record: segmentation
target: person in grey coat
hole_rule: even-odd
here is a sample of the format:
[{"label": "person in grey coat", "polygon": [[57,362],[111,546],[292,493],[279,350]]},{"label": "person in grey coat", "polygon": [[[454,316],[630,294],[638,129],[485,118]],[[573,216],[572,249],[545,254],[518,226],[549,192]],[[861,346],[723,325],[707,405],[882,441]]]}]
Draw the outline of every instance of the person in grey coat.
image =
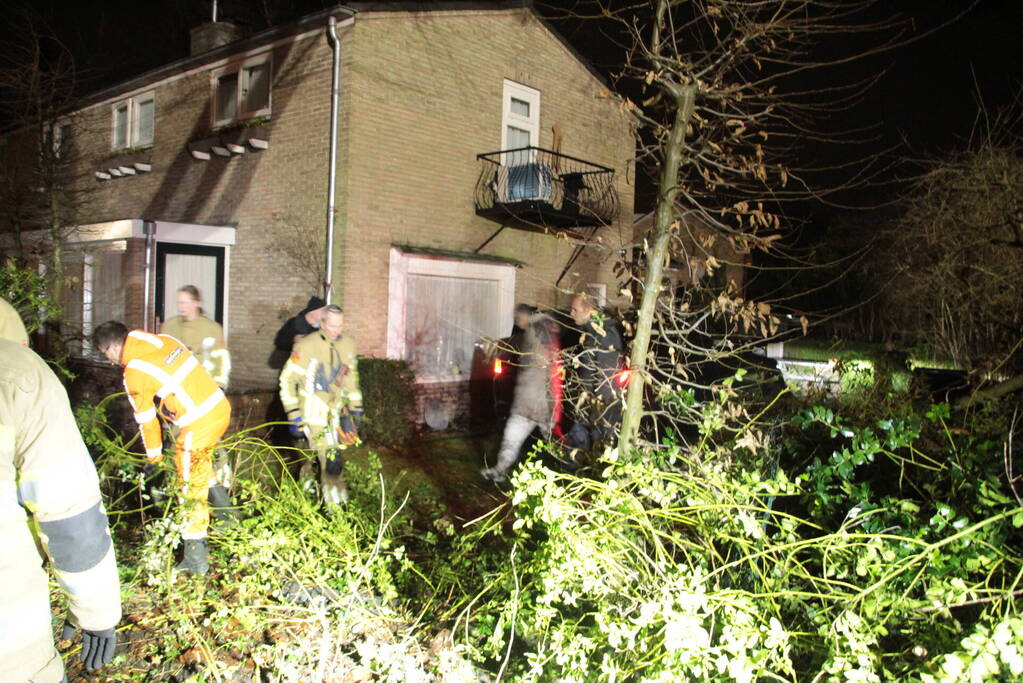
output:
[{"label": "person in grey coat", "polygon": [[560,419],[562,379],[556,323],[545,314],[535,313],[530,318],[524,337],[522,351],[518,361],[518,370],[513,401],[495,466],[480,471],[486,479],[499,483],[507,481],[508,473],[518,458],[522,445],[534,430],[539,428],[543,435],[548,439]]}]

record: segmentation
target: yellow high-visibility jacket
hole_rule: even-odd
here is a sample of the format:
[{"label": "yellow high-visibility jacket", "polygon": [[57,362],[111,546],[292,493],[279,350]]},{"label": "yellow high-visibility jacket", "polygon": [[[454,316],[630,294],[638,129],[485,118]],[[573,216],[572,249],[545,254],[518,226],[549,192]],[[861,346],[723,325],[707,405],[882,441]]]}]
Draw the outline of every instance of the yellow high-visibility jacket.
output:
[{"label": "yellow high-visibility jacket", "polygon": [[200,362],[216,383],[223,389],[227,388],[231,367],[231,358],[225,343],[224,331],[221,325],[205,316],[201,315],[192,321],[188,321],[182,316],[174,316],[163,323],[159,333],[175,337],[184,344]]},{"label": "yellow high-visibility jacket", "polygon": [[[77,428],[65,390],[47,364],[31,350],[7,339],[0,342],[0,552],[0,679],[7,681],[60,681],[63,673],[62,659],[53,646],[49,586],[44,564],[48,559],[69,602],[72,623],[90,631],[114,628],[121,616],[120,590],[114,552],[95,468]],[[30,517],[38,534],[34,539]]]},{"label": "yellow high-visibility jacket", "polygon": [[154,463],[162,459],[162,435],[155,404],[155,399],[161,399],[160,410],[164,417],[181,429],[186,429],[201,420],[218,421],[230,415],[230,406],[222,390],[190,351],[178,339],[165,335],[155,335],[139,330],[133,330],[127,335],[122,352],[121,361],[124,366],[124,384],[142,435],[147,457]]},{"label": "yellow high-visibility jacket", "polygon": [[353,410],[362,410],[362,396],[359,386],[357,355],[354,340],[344,334],[336,340],[330,340],[322,330],[318,330],[305,337],[297,343],[280,376],[280,398],[289,419],[300,417],[307,425],[323,427],[327,425],[330,414],[346,406]]}]

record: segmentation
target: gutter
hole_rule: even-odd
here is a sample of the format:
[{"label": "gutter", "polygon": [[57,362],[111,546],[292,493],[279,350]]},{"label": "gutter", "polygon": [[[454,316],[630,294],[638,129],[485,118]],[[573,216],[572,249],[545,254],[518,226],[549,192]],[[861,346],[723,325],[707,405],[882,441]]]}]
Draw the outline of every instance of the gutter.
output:
[{"label": "gutter", "polygon": [[[328,303],[332,303],[334,239],[335,225],[335,202],[338,131],[338,117],[340,85],[341,43],[337,35],[337,18],[332,15],[328,18],[327,35],[332,51],[331,101],[328,165],[328,181],[326,219],[326,257],[324,291],[324,300]],[[354,18],[355,12],[346,8],[338,8]]]},{"label": "gutter", "polygon": [[142,228],[145,239],[144,276],[144,284],[143,293],[144,297],[143,316],[143,324],[142,329],[148,332],[155,332],[155,321],[150,321],[151,301],[151,290],[153,283],[153,253],[155,242],[155,221],[143,220]]}]

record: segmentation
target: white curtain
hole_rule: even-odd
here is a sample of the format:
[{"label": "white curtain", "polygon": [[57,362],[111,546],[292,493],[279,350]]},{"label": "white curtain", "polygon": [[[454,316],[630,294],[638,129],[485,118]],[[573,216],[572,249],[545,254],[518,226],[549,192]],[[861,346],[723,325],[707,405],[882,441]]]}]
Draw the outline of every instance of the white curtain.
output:
[{"label": "white curtain", "polygon": [[123,321],[125,316],[125,291],[122,273],[123,250],[116,251],[103,251],[95,253],[93,257],[92,292],[92,321],[95,326],[110,320]]},{"label": "white curtain", "polygon": [[409,274],[407,279],[405,345],[408,360],[412,363],[417,375],[431,377],[464,377],[470,374],[474,345],[481,336],[500,337],[508,321],[502,321],[498,308],[499,284],[496,280]]},{"label": "white curtain", "polygon": [[167,253],[164,268],[164,320],[177,315],[176,299],[178,288],[187,285],[193,285],[198,288],[203,300],[204,314],[211,319],[216,319],[218,312],[216,307],[217,297],[216,266],[217,257],[204,255]]}]

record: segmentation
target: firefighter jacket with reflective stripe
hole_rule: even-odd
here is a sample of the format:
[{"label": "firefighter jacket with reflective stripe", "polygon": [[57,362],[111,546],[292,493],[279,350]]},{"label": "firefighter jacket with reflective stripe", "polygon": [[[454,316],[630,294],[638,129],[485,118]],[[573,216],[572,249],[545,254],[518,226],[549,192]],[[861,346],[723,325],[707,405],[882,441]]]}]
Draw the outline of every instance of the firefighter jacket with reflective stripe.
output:
[{"label": "firefighter jacket with reflective stripe", "polygon": [[328,424],[328,416],[346,405],[353,410],[362,410],[362,397],[359,387],[356,347],[352,338],[344,335],[333,341],[320,329],[297,342],[280,376],[280,398],[289,418],[301,417],[308,425],[321,426]]},{"label": "firefighter jacket with reflective stripe", "polygon": [[172,336],[183,343],[200,362],[213,379],[222,388],[227,388],[231,367],[231,358],[226,345],[222,326],[208,317],[200,315],[195,320],[187,321],[182,315],[169,318],[162,326],[159,333]]},{"label": "firefighter jacket with reflective stripe", "polygon": [[69,602],[72,622],[90,631],[114,628],[121,616],[120,590],[114,554],[95,467],[76,426],[65,390],[44,361],[32,351],[10,340],[0,340],[0,569],[0,678],[6,681],[60,681],[62,673],[62,659],[53,647],[49,588],[44,563],[48,559]]},{"label": "firefighter jacket with reflective stripe", "polygon": [[134,329],[126,338],[122,352],[121,361],[124,366],[124,380],[125,388],[141,430],[147,457],[156,462],[162,457],[162,436],[156,403],[160,401],[159,412],[179,428],[185,429],[201,420],[219,421],[230,415],[230,406],[223,392],[191,352],[178,339],[165,335],[155,335]]}]

